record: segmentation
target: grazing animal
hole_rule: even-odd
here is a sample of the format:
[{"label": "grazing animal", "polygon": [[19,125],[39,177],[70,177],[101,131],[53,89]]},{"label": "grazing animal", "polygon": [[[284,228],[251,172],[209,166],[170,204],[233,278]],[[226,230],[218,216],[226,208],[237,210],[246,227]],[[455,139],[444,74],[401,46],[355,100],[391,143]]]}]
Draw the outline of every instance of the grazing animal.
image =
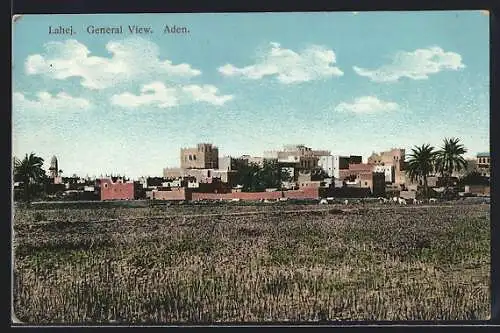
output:
[{"label": "grazing animal", "polygon": [[398,203],[401,205],[405,205],[407,204],[406,200],[402,198],[398,198]]},{"label": "grazing animal", "polygon": [[437,201],[438,200],[434,198],[430,198],[432,199],[429,199],[429,203],[436,203]]},{"label": "grazing animal", "polygon": [[386,203],[388,200],[387,199],[383,197],[379,197],[378,199],[380,203]]},{"label": "grazing animal", "polygon": [[350,202],[346,199],[344,202],[345,205],[348,205],[349,203]]},{"label": "grazing animal", "polygon": [[393,202],[398,202],[399,197],[398,199],[398,197],[394,197],[392,198]]},{"label": "grazing animal", "polygon": [[321,199],[319,203],[320,204],[328,204],[328,201],[325,199]]}]

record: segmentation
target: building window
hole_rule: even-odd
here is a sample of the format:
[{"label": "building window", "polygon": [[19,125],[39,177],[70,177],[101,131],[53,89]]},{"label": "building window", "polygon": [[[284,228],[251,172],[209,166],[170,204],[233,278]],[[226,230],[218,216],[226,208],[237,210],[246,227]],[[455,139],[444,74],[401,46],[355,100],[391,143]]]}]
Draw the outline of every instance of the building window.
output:
[{"label": "building window", "polygon": [[196,155],[193,155],[193,160],[196,160]]},{"label": "building window", "polygon": [[189,159],[191,162],[192,159],[192,155],[189,155]]}]

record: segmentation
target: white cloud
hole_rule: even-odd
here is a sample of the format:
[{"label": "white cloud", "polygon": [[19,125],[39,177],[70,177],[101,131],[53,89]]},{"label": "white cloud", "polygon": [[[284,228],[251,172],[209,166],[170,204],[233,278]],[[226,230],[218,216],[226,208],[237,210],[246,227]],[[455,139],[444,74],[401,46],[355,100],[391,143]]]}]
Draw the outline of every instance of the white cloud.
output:
[{"label": "white cloud", "polygon": [[79,109],[88,109],[91,107],[91,103],[86,99],[78,97],[73,97],[63,92],[53,95],[45,91],[37,92],[37,98],[32,100],[26,98],[21,92],[13,92],[13,107],[18,110],[29,109],[33,110],[52,111],[65,110],[69,111]]},{"label": "white cloud", "polygon": [[138,107],[146,105],[156,105],[160,107],[172,107],[178,105],[178,100],[175,88],[167,88],[163,83],[155,82],[143,86],[138,96],[128,92],[111,96],[111,103],[115,105],[130,108]]},{"label": "white cloud", "polygon": [[38,74],[61,80],[73,77],[80,77],[82,86],[92,89],[104,89],[121,82],[127,82],[134,79],[146,79],[163,75],[168,79],[177,78],[188,78],[200,75],[201,71],[193,68],[188,64],[183,63],[175,65],[169,60],[159,60],[159,47],[153,42],[138,38],[134,38],[121,41],[111,41],[106,44],[107,51],[111,53],[111,57],[105,57],[93,56],[85,45],[75,40],[67,40],[63,42],[53,41],[45,44],[46,53],[30,55],[27,59],[25,65],[26,73],[32,75]]},{"label": "white cloud", "polygon": [[360,114],[370,114],[380,112],[388,112],[395,111],[399,109],[399,105],[395,102],[391,102],[383,101],[374,96],[364,96],[355,99],[354,102],[350,103],[342,102],[336,106],[335,110],[339,112],[350,112]]},{"label": "white cloud", "polygon": [[460,54],[453,52],[445,52],[441,47],[431,47],[424,49],[418,49],[412,52],[399,51],[394,57],[391,64],[382,66],[377,69],[366,69],[355,66],[353,68],[358,75],[367,77],[374,82],[394,82],[404,77],[416,80],[428,79],[428,75],[437,73],[444,70],[457,70],[465,68]]},{"label": "white cloud", "polygon": [[206,102],[215,105],[223,105],[234,97],[231,95],[217,95],[218,90],[215,86],[209,85],[187,85],[181,89],[192,98],[196,102]]},{"label": "white cloud", "polygon": [[219,67],[219,72],[226,76],[242,76],[252,80],[260,79],[266,76],[276,76],[279,82],[286,84],[290,84],[303,82],[336,76],[342,76],[343,72],[339,68],[334,66],[336,62],[336,57],[333,51],[320,46],[311,46],[299,53],[292,50],[283,48],[277,43],[270,43],[270,47],[258,60],[255,64],[239,68],[231,64],[227,64],[223,66]]},{"label": "white cloud", "polygon": [[126,108],[134,108],[144,106],[154,106],[164,108],[173,107],[182,104],[190,104],[200,102],[204,102],[219,106],[224,104],[234,97],[231,95],[218,95],[218,90],[215,86],[209,85],[187,85],[183,86],[179,85],[167,87],[164,83],[158,81],[142,86],[139,96],[128,92],[111,96],[111,103],[118,106]]}]

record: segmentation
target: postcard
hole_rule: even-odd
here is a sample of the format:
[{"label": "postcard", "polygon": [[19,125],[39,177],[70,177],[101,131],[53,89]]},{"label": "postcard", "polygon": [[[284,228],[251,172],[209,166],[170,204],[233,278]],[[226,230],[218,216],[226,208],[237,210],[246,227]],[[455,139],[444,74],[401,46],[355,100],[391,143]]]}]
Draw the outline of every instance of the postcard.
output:
[{"label": "postcard", "polygon": [[489,20],[487,11],[412,11],[403,12],[332,12],[54,15],[16,15],[13,19],[12,191],[13,195],[13,290],[12,317],[15,322],[33,325],[48,324],[148,324],[297,323],[418,320],[487,320],[490,316],[490,243]]}]

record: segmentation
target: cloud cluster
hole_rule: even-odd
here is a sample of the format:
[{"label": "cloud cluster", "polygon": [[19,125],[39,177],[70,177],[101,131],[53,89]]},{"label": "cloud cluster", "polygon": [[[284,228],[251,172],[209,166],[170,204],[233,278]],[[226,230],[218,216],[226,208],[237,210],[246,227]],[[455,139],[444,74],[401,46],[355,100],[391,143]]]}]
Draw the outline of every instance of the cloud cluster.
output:
[{"label": "cloud cluster", "polygon": [[298,53],[289,49],[283,48],[277,43],[271,43],[269,48],[258,60],[255,64],[239,68],[231,64],[227,64],[218,68],[220,73],[226,76],[241,76],[246,78],[255,80],[268,76],[275,76],[280,83],[289,84],[304,82],[336,76],[341,76],[344,74],[338,67],[334,66],[336,59],[335,53],[331,50],[320,46],[311,46]]},{"label": "cloud cluster", "polygon": [[163,76],[167,79],[198,77],[202,71],[193,68],[188,63],[174,64],[169,60],[160,60],[159,55],[159,48],[155,43],[140,38],[132,38],[121,41],[111,41],[106,44],[106,49],[112,57],[101,57],[92,55],[88,48],[77,40],[55,41],[44,44],[46,53],[30,55],[25,62],[26,73],[30,75],[44,75],[54,79],[64,80],[73,77],[81,78],[81,85],[90,89],[104,89],[119,83],[135,80],[147,79],[152,77]]},{"label": "cloud cluster", "polygon": [[342,112],[350,112],[358,114],[371,114],[381,112],[388,112],[395,111],[399,109],[399,105],[394,102],[390,102],[381,100],[374,96],[365,96],[357,98],[352,102],[350,103],[342,102],[336,106],[335,111]]},{"label": "cloud cluster", "polygon": [[395,82],[404,77],[415,80],[427,79],[430,74],[434,74],[444,70],[457,70],[465,68],[460,54],[453,52],[445,52],[441,47],[431,47],[424,49],[418,49],[412,52],[399,51],[393,58],[392,63],[380,67],[376,69],[367,69],[354,66],[353,69],[358,75],[367,77],[374,82]]},{"label": "cloud cluster", "polygon": [[143,85],[138,95],[127,92],[120,94],[111,96],[111,104],[125,108],[134,108],[144,106],[151,106],[163,108],[168,108],[183,104],[189,104],[197,102],[203,102],[219,106],[224,104],[234,97],[231,95],[218,95],[218,90],[215,86],[209,85],[187,85],[183,86],[179,85],[171,86],[167,86],[163,83],[158,81]]},{"label": "cloud cluster", "polygon": [[[136,108],[144,106],[166,108],[195,103],[205,103],[220,106],[233,99],[233,95],[221,95],[218,88],[209,84],[192,84],[188,79],[200,76],[202,72],[186,63],[175,64],[169,59],[160,59],[159,47],[153,42],[138,37],[119,41],[111,41],[106,44],[106,50],[110,53],[109,57],[92,55],[87,46],[75,40],[56,41],[45,44],[45,53],[30,55],[25,61],[25,70],[28,75],[40,75],[59,80],[71,78],[80,78],[81,85],[87,89],[100,90],[126,83],[142,84],[138,94],[129,91],[110,96],[110,103],[125,108]],[[222,75],[230,77],[242,77],[254,80],[273,77],[283,84],[292,84],[341,76],[345,74],[336,66],[336,56],[333,50],[317,45],[313,45],[298,52],[284,48],[279,43],[270,43],[269,47],[264,51],[254,64],[242,67],[237,67],[229,63],[217,69]],[[452,52],[446,52],[438,46],[409,52],[399,51],[394,57],[391,63],[375,69],[368,69],[355,66],[353,68],[358,75],[367,77],[374,82],[394,82],[404,77],[416,80],[426,79],[430,75],[445,70],[458,70],[465,67],[459,54]],[[89,101],[63,93],[52,95],[45,91],[38,93],[37,99],[29,100],[21,93],[14,93],[15,105],[25,108],[42,109],[88,109],[91,105]],[[373,96],[363,96],[350,103],[343,102],[336,106],[336,110],[358,113],[370,113],[396,110],[399,106],[393,102],[384,102]]]},{"label": "cloud cluster", "polygon": [[20,110],[26,109],[46,111],[73,110],[82,110],[89,109],[92,105],[88,100],[78,97],[73,97],[68,94],[63,92],[53,95],[45,91],[41,91],[36,94],[36,99],[31,100],[26,98],[23,93],[17,92],[13,93],[13,107]]}]

